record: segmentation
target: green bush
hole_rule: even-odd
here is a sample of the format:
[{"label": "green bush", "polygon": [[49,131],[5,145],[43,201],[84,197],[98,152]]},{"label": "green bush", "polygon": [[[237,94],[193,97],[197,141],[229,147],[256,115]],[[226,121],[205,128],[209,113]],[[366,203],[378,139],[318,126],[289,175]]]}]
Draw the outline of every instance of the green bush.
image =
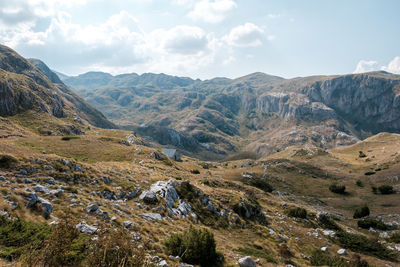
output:
[{"label": "green bush", "polygon": [[365,207],[357,208],[355,211],[353,215],[353,218],[356,219],[365,217],[370,215],[370,211],[368,207],[367,206],[363,206]]},{"label": "green bush", "polygon": [[347,261],[346,259],[335,256],[331,256],[330,254],[322,252],[322,251],[318,249],[314,249],[311,255],[310,260],[310,265],[315,266],[329,266],[342,267],[346,267],[348,266]]},{"label": "green bush", "polygon": [[307,213],[306,209],[298,207],[294,207],[286,210],[285,211],[286,214],[291,217],[302,218],[307,218]]},{"label": "green bush", "polygon": [[341,228],[337,225],[335,221],[328,216],[326,215],[321,215],[318,220],[319,221],[319,225],[323,228],[325,228],[331,230],[341,230]]},{"label": "green bush", "polygon": [[345,267],[349,266],[360,267],[368,267],[370,266],[367,261],[361,259],[359,255],[355,255],[352,260],[348,263],[347,259],[336,256],[332,256],[328,253],[322,252],[322,251],[318,249],[314,249],[312,252],[310,260],[310,264],[313,266],[324,266]]},{"label": "green bush", "polygon": [[200,171],[198,169],[194,169],[190,171],[192,172],[190,173],[195,174],[200,174]]},{"label": "green bush", "polygon": [[337,239],[334,239],[339,243],[345,248],[357,252],[387,260],[395,260],[396,256],[394,252],[386,248],[383,244],[379,243],[377,239],[371,239],[364,236],[345,232],[346,231],[337,231],[336,234]]},{"label": "green bush", "polygon": [[86,258],[88,245],[90,238],[88,235],[80,233],[73,225],[73,224],[65,219],[52,229],[51,235],[46,239],[40,252],[36,257],[30,257],[28,263],[33,265],[52,266],[79,266],[82,261]]},{"label": "green bush", "polygon": [[359,151],[359,157],[362,158],[367,157],[367,156],[363,151]]},{"label": "green bush", "polygon": [[180,186],[176,187],[176,189],[179,195],[190,202],[197,198],[197,193],[194,187],[190,183],[189,181],[185,181],[181,182]]},{"label": "green bush", "polygon": [[273,187],[267,182],[265,178],[255,174],[252,179],[251,177],[250,179],[242,176],[241,180],[243,183],[248,185],[253,186],[262,190],[268,193],[273,191]]},{"label": "green bush", "polygon": [[81,137],[77,136],[64,136],[60,139],[63,141],[69,141],[73,139],[78,139]]},{"label": "green bush", "polygon": [[392,226],[386,224],[380,220],[372,219],[373,218],[369,218],[367,219],[359,220],[358,223],[358,227],[365,229],[370,229],[371,227],[375,229],[386,231],[387,230],[393,230],[396,228]]},{"label": "green bush", "polygon": [[395,233],[391,235],[388,239],[390,242],[396,243],[400,244],[400,233]]},{"label": "green bush", "polygon": [[131,267],[138,267],[145,266],[145,250],[138,248],[138,244],[136,242],[132,242],[132,237],[128,230],[123,228],[117,228],[116,230],[112,229],[104,229],[97,233],[98,237],[98,241],[91,242],[87,252],[88,254],[87,260],[84,261],[84,266],[108,266]]},{"label": "green bush", "polygon": [[17,162],[17,159],[12,156],[8,155],[0,155],[0,168],[9,168],[12,164]]},{"label": "green bush", "polygon": [[379,193],[378,192],[378,188],[375,186],[371,186],[371,191],[375,194]]},{"label": "green bush", "polygon": [[339,194],[345,194],[346,192],[345,193],[346,188],[345,185],[341,185],[333,184],[329,186],[329,190],[334,193]]},{"label": "green bush", "polygon": [[356,183],[357,186],[361,187],[365,186],[364,185],[361,180],[357,180]]},{"label": "green bush", "polygon": [[0,216],[0,257],[10,260],[15,259],[26,253],[31,249],[40,249],[43,245],[44,240],[50,236],[51,231],[50,227],[46,224],[37,224],[30,222],[25,221],[18,218],[14,219],[10,219],[4,216]]},{"label": "green bush", "polygon": [[198,264],[202,266],[212,266],[217,264],[218,262],[219,255],[216,250],[216,245],[213,233],[206,229],[198,229],[191,227],[188,231],[181,233],[172,234],[165,242],[165,252],[169,255],[180,256],[182,259],[182,261],[192,264]]},{"label": "green bush", "polygon": [[389,185],[382,185],[378,187],[379,192],[382,194],[394,194],[395,192],[393,186]]}]

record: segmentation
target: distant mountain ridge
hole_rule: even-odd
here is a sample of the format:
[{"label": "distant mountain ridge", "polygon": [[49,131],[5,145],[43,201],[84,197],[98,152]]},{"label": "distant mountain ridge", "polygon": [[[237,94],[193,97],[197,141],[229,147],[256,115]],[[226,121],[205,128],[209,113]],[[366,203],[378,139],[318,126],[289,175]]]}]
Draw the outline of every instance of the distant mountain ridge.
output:
[{"label": "distant mountain ridge", "polygon": [[42,114],[48,114],[60,119],[64,118],[68,121],[72,121],[75,118],[83,119],[95,126],[107,128],[115,128],[116,126],[105,118],[100,112],[91,106],[84,100],[66,86],[55,73],[50,70],[42,61],[35,59],[31,59],[27,60],[8,47],[0,45],[0,116],[13,116],[27,111],[38,112]]},{"label": "distant mountain ridge", "polygon": [[[209,159],[222,158],[240,151],[249,151],[262,155],[268,155],[292,145],[308,144],[324,148],[352,144],[373,134],[385,131],[400,133],[400,76],[381,71],[359,74],[302,77],[291,79],[286,79],[261,73],[255,73],[235,79],[219,78],[204,81],[161,74],[126,74],[114,76],[109,74],[92,72],[73,77],[62,78],[64,82],[114,122],[145,136],[160,141],[160,136],[167,134],[166,130],[170,129],[186,138],[193,139],[190,143],[190,147],[180,147],[182,149]],[[192,148],[196,143],[199,152]],[[175,142],[169,144],[179,147]]]}]

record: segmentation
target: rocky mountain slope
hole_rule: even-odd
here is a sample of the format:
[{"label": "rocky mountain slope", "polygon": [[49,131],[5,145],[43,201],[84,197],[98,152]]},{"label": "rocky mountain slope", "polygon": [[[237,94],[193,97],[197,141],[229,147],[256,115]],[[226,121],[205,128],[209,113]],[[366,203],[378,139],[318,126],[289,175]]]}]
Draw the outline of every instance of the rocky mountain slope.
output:
[{"label": "rocky mountain slope", "polygon": [[[134,262],[116,261],[131,266],[194,266],[195,260],[182,252],[166,249],[174,233],[182,234],[189,229],[207,229],[212,234],[219,255],[217,261],[200,266],[297,266],[397,266],[400,252],[399,236],[400,222],[398,193],[400,189],[398,174],[400,167],[400,134],[380,134],[353,145],[327,151],[311,146],[294,146],[259,160],[243,160],[220,163],[202,161],[184,156],[180,162],[172,161],[156,149],[127,142],[130,131],[91,128],[84,136],[68,139],[57,136],[40,135],[3,118],[0,122],[0,187],[0,261],[2,266],[24,264],[40,266],[47,262],[55,262],[59,265],[78,266],[105,266],[105,261],[117,260],[117,256],[129,252]],[[353,218],[354,211],[368,205],[369,214],[362,218]],[[204,239],[195,233],[191,242],[199,242]],[[333,190],[344,187],[343,193]],[[10,131],[21,135],[8,135]],[[381,191],[389,187],[391,191]]]},{"label": "rocky mountain slope", "polygon": [[[360,74],[337,76],[317,76],[301,78],[285,79],[261,73],[256,73],[236,79],[217,78],[204,81],[158,74],[127,74],[115,76],[106,73],[92,72],[73,77],[64,77],[63,81],[74,89],[86,100],[104,113],[112,121],[160,143],[177,147],[199,157],[211,159],[218,159],[237,153],[238,158],[245,151],[253,152],[259,156],[272,154],[290,145],[303,144],[311,144],[324,148],[329,148],[352,144],[371,135],[384,131],[400,132],[400,76],[384,72],[375,72]],[[187,146],[179,140],[189,140]]]},{"label": "rocky mountain slope", "polygon": [[84,120],[95,126],[109,128],[113,128],[116,126],[109,121],[97,110],[91,106],[70,89],[42,62],[38,60],[26,60],[8,47],[0,46],[0,116],[17,116],[24,113],[22,120],[31,123],[47,118],[56,124],[62,125],[66,129],[64,133],[80,133],[76,129]]}]

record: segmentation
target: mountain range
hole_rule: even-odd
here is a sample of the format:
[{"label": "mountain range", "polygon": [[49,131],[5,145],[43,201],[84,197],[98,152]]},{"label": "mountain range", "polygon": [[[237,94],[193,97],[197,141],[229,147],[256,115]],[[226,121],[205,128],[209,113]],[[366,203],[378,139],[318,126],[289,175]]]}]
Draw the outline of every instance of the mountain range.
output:
[{"label": "mountain range", "polygon": [[308,144],[323,148],[331,148],[355,143],[379,132],[400,132],[400,76],[381,71],[368,73],[327,76],[316,76],[287,79],[262,73],[255,73],[235,79],[221,78],[203,80],[159,74],[146,73],[141,75],[134,73],[114,76],[104,72],[91,72],[71,77],[62,74],[60,79],[113,122],[126,129],[134,130],[137,134],[164,145],[177,147],[190,155],[212,160],[251,154],[255,157],[266,156],[292,145]]}]

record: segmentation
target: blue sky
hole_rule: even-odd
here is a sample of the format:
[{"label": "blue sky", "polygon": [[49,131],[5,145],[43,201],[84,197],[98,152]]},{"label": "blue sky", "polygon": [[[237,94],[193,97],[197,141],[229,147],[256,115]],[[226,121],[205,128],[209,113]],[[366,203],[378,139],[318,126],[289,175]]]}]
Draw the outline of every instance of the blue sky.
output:
[{"label": "blue sky", "polygon": [[0,43],[10,46],[25,57],[39,58],[56,70],[70,75],[74,75],[92,70],[109,72],[113,74],[133,72],[139,73],[152,72],[206,79],[219,76],[236,77],[259,71],[288,78],[302,76],[325,74],[339,74],[377,70],[384,70],[400,74],[400,1],[394,0],[331,1],[327,0],[274,0],[130,0],[99,1],[95,0],[0,0]]}]

